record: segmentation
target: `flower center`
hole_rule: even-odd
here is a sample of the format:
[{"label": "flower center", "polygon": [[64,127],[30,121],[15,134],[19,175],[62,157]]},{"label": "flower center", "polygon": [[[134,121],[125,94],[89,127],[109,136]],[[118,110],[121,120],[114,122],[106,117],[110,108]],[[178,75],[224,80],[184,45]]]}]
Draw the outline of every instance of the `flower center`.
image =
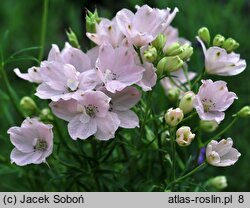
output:
[{"label": "flower center", "polygon": [[87,106],[85,106],[85,108],[86,114],[90,116],[91,117],[95,117],[96,113],[98,113],[99,112],[98,107],[94,106],[91,104]]},{"label": "flower center", "polygon": [[36,138],[36,142],[34,148],[35,151],[43,151],[47,149],[47,142],[44,140]]},{"label": "flower center", "polygon": [[113,80],[116,80],[116,74],[111,71],[112,70],[106,69],[104,73],[104,78],[105,82]]},{"label": "flower center", "polygon": [[205,112],[209,112],[211,109],[215,108],[215,103],[210,99],[204,98],[200,101],[202,101],[203,107]]}]

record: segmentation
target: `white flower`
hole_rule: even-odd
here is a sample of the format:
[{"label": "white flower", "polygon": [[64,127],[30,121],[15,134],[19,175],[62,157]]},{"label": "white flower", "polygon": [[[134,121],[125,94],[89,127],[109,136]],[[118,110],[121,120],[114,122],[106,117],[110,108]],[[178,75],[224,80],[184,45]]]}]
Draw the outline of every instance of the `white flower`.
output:
[{"label": "white flower", "polygon": [[196,135],[192,133],[190,127],[186,126],[183,126],[179,128],[176,133],[176,141],[178,144],[178,145],[182,146],[186,146],[190,145],[195,136]]},{"label": "white flower", "polygon": [[207,145],[206,152],[206,159],[208,163],[214,166],[222,166],[220,167],[230,166],[234,164],[238,159],[241,155],[238,151],[237,149],[233,148],[232,149],[233,141],[231,138],[226,139],[228,140],[223,139],[219,142],[213,140]]},{"label": "white flower", "polygon": [[168,125],[172,127],[176,126],[182,121],[183,117],[183,113],[181,109],[179,108],[175,108],[177,109],[170,108],[165,115],[165,120]]}]

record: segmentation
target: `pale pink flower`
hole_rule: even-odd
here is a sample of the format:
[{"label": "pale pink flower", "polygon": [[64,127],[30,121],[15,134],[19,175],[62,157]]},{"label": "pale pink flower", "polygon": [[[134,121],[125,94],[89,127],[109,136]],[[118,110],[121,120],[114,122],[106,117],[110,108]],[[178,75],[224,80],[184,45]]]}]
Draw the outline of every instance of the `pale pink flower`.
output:
[{"label": "pale pink flower", "polygon": [[91,61],[89,57],[83,52],[80,49],[72,47],[69,43],[68,44],[66,41],[65,46],[60,55],[61,61],[62,63],[69,64],[73,65],[78,72],[84,72],[93,68],[91,66]]},{"label": "pale pink flower", "polygon": [[[173,72],[171,72],[172,80],[173,78],[174,82],[169,78],[167,77],[162,79],[160,82],[162,86],[165,91],[166,94],[168,94],[169,90],[174,88],[177,89],[179,88],[174,84],[175,82],[178,86],[181,85],[185,85],[186,88],[189,89],[188,83],[188,79],[191,80],[196,76],[196,73],[189,71],[187,77],[185,75],[182,68],[178,70]],[[184,95],[184,92],[183,92],[181,96]]]},{"label": "pale pink flower", "polygon": [[99,51],[100,47],[99,46],[95,46],[97,47],[94,47],[91,49],[86,52],[88,53],[86,53],[90,60],[91,66],[91,68],[95,68],[96,62],[99,55]]},{"label": "pale pink flower", "polygon": [[142,7],[137,6],[137,11],[135,14],[127,9],[123,9],[118,12],[116,16],[117,22],[119,27],[123,34],[127,37],[128,41],[134,45],[138,46],[142,46],[147,44],[153,41],[158,35],[166,30],[167,26],[171,23],[179,9],[175,8],[172,13],[171,13],[169,8],[161,10],[152,8],[147,5],[143,5]]},{"label": "pale pink flower", "polygon": [[40,73],[40,67],[32,67],[30,68],[29,68],[27,73],[21,73],[19,69],[17,68],[14,69],[15,74],[20,78],[28,81],[32,83],[38,83],[38,84],[42,82],[42,79]]},{"label": "pale pink flower", "polygon": [[82,139],[86,139],[92,135],[94,135],[97,139],[102,140],[106,140],[114,138],[115,133],[121,123],[118,117],[115,113],[109,111],[110,106],[109,104],[111,99],[106,95],[102,92],[98,91],[88,91],[83,93],[75,94],[74,99],[66,100],[68,101],[60,100],[57,102],[52,102],[50,105],[54,114],[60,118],[64,120],[69,121],[68,128],[69,133],[72,139],[76,140],[77,138]]},{"label": "pale pink flower", "polygon": [[227,53],[227,51],[223,48],[222,48],[215,46],[206,49],[205,45],[202,40],[198,37],[197,38],[200,43],[201,43],[205,58],[205,69],[207,73],[212,74],[223,76],[231,76],[239,74],[245,70],[246,68],[246,61],[242,59],[240,59],[240,54],[234,53],[235,52]]},{"label": "pale pink flower", "polygon": [[214,166],[222,166],[220,167],[230,166],[236,163],[241,155],[236,148],[232,148],[233,144],[233,140],[230,138],[227,139],[222,139],[220,142],[213,140],[209,143],[208,144],[206,150],[206,159],[208,163]]},{"label": "pale pink flower", "polygon": [[[19,77],[30,82],[34,83],[38,83],[38,84],[42,83],[42,78],[40,74],[40,69],[41,67],[34,67],[34,66],[28,69],[28,73],[21,73],[19,69],[18,68],[14,69],[15,74]],[[52,47],[49,53],[48,57],[48,61],[61,61],[60,55],[60,51],[57,45],[53,44],[52,43]],[[41,66],[43,65],[43,61],[41,64]]]},{"label": "pale pink flower", "polygon": [[136,105],[139,101],[141,98],[141,93],[134,87],[128,87],[120,91],[115,93],[111,93],[106,90],[102,91],[106,94],[111,98],[110,105],[110,111],[116,113],[120,121],[120,127],[125,128],[132,128],[139,127],[139,119],[137,115],[131,110],[130,109]]},{"label": "pale pink flower", "polygon": [[53,138],[52,125],[45,124],[35,119],[26,118],[22,123],[21,127],[12,127],[8,130],[8,134],[10,134],[11,143],[15,146],[10,155],[12,163],[16,163],[17,165],[22,166],[29,164],[39,164],[45,162],[47,157],[52,153],[53,147]]},{"label": "pale pink flower", "polygon": [[146,62],[141,66],[144,67],[145,71],[144,71],[142,79],[139,82],[135,83],[143,89],[143,91],[147,91],[152,90],[152,87],[155,86],[157,79],[156,69],[154,68],[153,64]]},{"label": "pale pink flower", "polygon": [[62,64],[69,64],[75,67],[75,69],[79,72],[84,72],[90,70],[94,68],[94,66],[91,66],[91,60],[89,56],[84,53],[79,49],[73,47],[68,43],[66,41],[65,46],[61,53],[57,45],[53,44],[51,49],[49,53],[47,61],[42,61],[40,67],[32,67],[28,69],[28,73],[21,73],[19,69],[18,68],[14,69],[14,71],[18,77],[19,77],[30,82],[38,83],[39,84],[43,82],[43,79],[41,74],[41,70],[42,68],[46,68],[46,65],[49,64],[50,66],[50,62],[56,62]]},{"label": "pale pink flower", "polygon": [[195,98],[194,101],[194,107],[196,110],[201,120],[214,120],[218,123],[219,123],[224,119],[225,115],[224,111],[227,110],[237,97],[235,93],[231,92],[229,92],[227,87],[227,83],[223,81],[217,81],[213,82],[213,81],[209,79],[210,80],[202,80],[202,84],[199,89],[198,93]]},{"label": "pale pink flower", "polygon": [[135,64],[134,57],[134,53],[129,49],[125,47],[114,48],[110,45],[103,45],[100,47],[99,56],[96,64],[96,68],[98,71],[99,78],[101,79],[105,86],[107,90],[113,93],[123,90],[125,87],[130,86],[136,83],[142,79],[143,73],[145,70],[144,68]]},{"label": "pale pink flower", "polygon": [[73,65],[68,64],[64,64],[57,62],[52,61],[50,62],[44,62],[44,67],[41,67],[40,74],[42,78],[43,82],[38,86],[37,91],[35,95],[42,99],[50,99],[57,102],[61,98],[68,101],[72,96],[78,89],[84,91],[94,89],[96,85],[95,78],[96,80],[96,74],[95,70],[89,70],[82,73],[78,72]]},{"label": "pale pink flower", "polygon": [[111,21],[107,19],[103,18],[99,24],[96,24],[96,33],[89,33],[87,32],[86,34],[88,38],[98,45],[101,45],[105,43],[109,43],[110,44],[114,47],[118,47],[122,42],[125,37],[121,31],[120,30],[117,24],[116,17],[114,17]]}]

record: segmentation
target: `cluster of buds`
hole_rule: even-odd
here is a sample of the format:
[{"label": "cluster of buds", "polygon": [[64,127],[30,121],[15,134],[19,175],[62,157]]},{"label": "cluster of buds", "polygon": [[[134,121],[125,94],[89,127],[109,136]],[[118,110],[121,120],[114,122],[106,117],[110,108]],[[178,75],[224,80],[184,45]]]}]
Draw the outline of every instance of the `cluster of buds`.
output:
[{"label": "cluster of buds", "polygon": [[[226,39],[225,37],[220,34],[218,34],[213,38],[212,45],[215,46],[223,48],[229,53],[235,50],[239,47],[239,43],[234,39],[230,37]],[[203,27],[198,30],[198,35],[201,40],[208,46],[210,46],[211,38],[210,33],[208,29],[209,28]]]},{"label": "cluster of buds", "polygon": [[152,46],[148,49],[146,53],[144,53],[144,57],[151,62],[151,56],[154,62],[155,60],[154,55],[157,54],[159,55],[158,60],[159,60],[157,66],[157,74],[160,75],[164,74],[168,74],[177,70],[183,67],[184,63],[189,60],[192,54],[193,54],[193,50],[192,46],[188,43],[183,44],[183,45],[178,42],[174,42],[170,44],[170,45],[166,47],[166,44],[168,41],[166,36],[162,34],[159,34],[156,39],[152,42]]}]

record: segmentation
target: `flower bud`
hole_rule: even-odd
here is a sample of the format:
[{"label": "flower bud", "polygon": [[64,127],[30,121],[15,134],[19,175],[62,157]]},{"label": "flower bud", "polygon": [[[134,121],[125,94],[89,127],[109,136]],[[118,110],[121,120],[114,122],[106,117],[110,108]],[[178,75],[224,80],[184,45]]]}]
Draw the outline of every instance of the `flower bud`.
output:
[{"label": "flower bud", "polygon": [[97,10],[93,11],[95,12],[93,13],[88,10],[87,9],[86,20],[86,31],[91,33],[95,33],[96,31],[96,24],[99,24],[101,20],[98,15],[98,14]]},{"label": "flower bud", "polygon": [[157,57],[157,51],[155,47],[151,46],[150,45],[146,51],[144,51],[144,57],[147,61],[152,63],[153,62],[154,62]]},{"label": "flower bud", "polygon": [[152,44],[156,49],[161,50],[162,50],[165,45],[167,39],[165,35],[161,34],[159,34],[156,39],[152,42]]},{"label": "flower bud", "polygon": [[218,46],[218,47],[222,46],[225,40],[225,37],[219,34],[218,34],[214,37],[213,42],[213,46]]},{"label": "flower bud", "polygon": [[206,43],[209,47],[210,43],[210,33],[208,29],[209,28],[203,27],[198,30],[198,35],[204,43]]},{"label": "flower bud", "polygon": [[179,146],[186,146],[190,145],[195,136],[196,135],[192,133],[190,127],[186,126],[183,126],[179,128],[176,132],[176,142],[177,142]]},{"label": "flower bud", "polygon": [[210,185],[219,190],[221,190],[227,187],[228,186],[227,182],[227,178],[224,176],[218,176],[213,178],[212,178],[209,184]]},{"label": "flower bud", "polygon": [[170,57],[165,57],[161,59],[158,63],[157,68],[157,72],[158,70],[160,74],[161,74],[165,72],[165,73],[169,73],[175,71],[179,69],[183,66],[184,62],[177,56],[172,56]]},{"label": "flower bud", "polygon": [[186,92],[183,97],[182,97],[180,101],[179,108],[182,109],[183,113],[186,114],[192,111],[193,109],[193,103],[195,96],[195,94],[191,91],[187,92]]},{"label": "flower bud", "polygon": [[237,42],[232,38],[227,38],[229,39],[226,39],[223,43],[222,47],[225,49],[226,49],[226,51],[230,53],[231,52],[238,48],[239,47],[239,43]]},{"label": "flower bud", "polygon": [[45,108],[41,110],[40,116],[39,116],[42,121],[52,121],[53,119],[53,114],[52,116],[51,111],[49,108]]},{"label": "flower bud", "polygon": [[176,108],[176,109],[171,108],[166,112],[165,116],[165,120],[168,125],[172,127],[176,126],[182,121],[183,117],[183,113],[181,109],[180,108]]},{"label": "flower bud", "polygon": [[193,52],[193,48],[190,44],[186,43],[188,44],[184,44],[182,47],[183,49],[183,52],[178,55],[183,61],[187,61],[192,56]]},{"label": "flower bud", "polygon": [[205,120],[201,120],[200,122],[200,126],[203,131],[209,133],[213,132],[217,129],[218,125],[218,124],[217,122],[213,120],[209,121]]},{"label": "flower bud", "polygon": [[77,38],[75,34],[71,28],[69,28],[69,31],[66,31],[66,34],[71,45],[76,48],[80,48],[80,46]]},{"label": "flower bud", "polygon": [[179,89],[174,87],[175,88],[170,88],[167,93],[167,97],[170,102],[175,103],[176,103],[179,98],[180,94],[180,90]]},{"label": "flower bud", "polygon": [[22,98],[20,102],[20,106],[22,110],[23,109],[29,116],[35,114],[36,110],[38,109],[36,104],[34,100],[30,97],[26,96]]},{"label": "flower bud", "polygon": [[237,114],[239,117],[244,118],[249,118],[250,116],[250,106],[244,106]]},{"label": "flower bud", "polygon": [[177,42],[175,42],[168,47],[167,48],[165,52],[166,55],[169,56],[174,56],[179,54],[183,52],[184,50],[181,45]]}]

